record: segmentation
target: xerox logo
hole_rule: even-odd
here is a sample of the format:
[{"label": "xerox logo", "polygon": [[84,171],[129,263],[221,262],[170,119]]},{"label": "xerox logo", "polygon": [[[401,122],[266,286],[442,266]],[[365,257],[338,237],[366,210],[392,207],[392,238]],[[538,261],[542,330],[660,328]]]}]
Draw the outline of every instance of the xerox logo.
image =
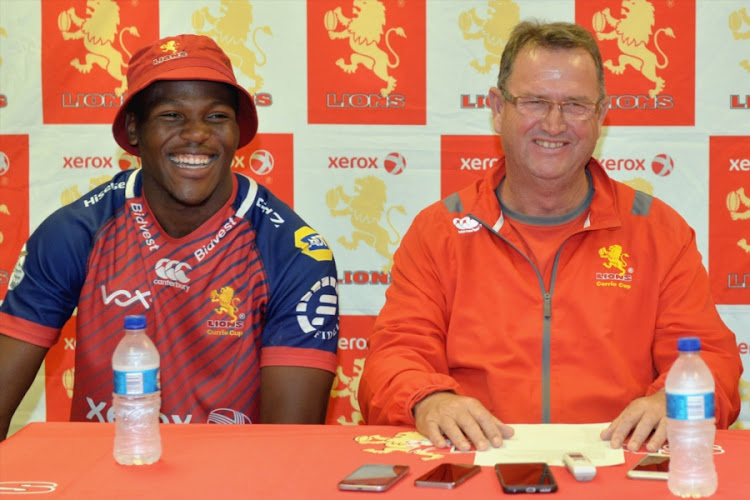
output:
[{"label": "xerox logo", "polygon": [[186,271],[193,270],[189,264],[174,260],[163,258],[158,261],[155,267],[155,273],[160,279],[153,280],[153,284],[173,287],[188,291],[190,287],[186,285],[190,280],[186,275]]},{"label": "xerox logo", "polygon": [[246,415],[239,411],[228,408],[219,408],[211,411],[207,419],[207,424],[252,424],[251,419]]},{"label": "xerox logo", "polygon": [[108,295],[104,285],[101,285],[100,289],[102,294],[103,304],[108,305],[113,302],[120,307],[127,307],[136,302],[140,302],[146,310],[150,308],[150,302],[146,299],[151,295],[151,291],[141,292],[139,289],[132,292],[125,290],[117,290]]},{"label": "xerox logo", "polygon": [[454,218],[453,221],[454,226],[458,229],[459,234],[474,232],[478,231],[481,227],[481,224],[476,220],[468,216],[461,218]]},{"label": "xerox logo", "polygon": [[739,158],[733,159],[729,158],[730,165],[729,166],[729,171],[744,171],[742,172],[750,171],[750,159],[744,158]]},{"label": "xerox logo", "polygon": [[731,273],[727,275],[727,287],[731,289],[731,288],[735,288],[743,289],[750,288],[750,273]]},{"label": "xerox logo", "polygon": [[338,333],[339,325],[336,320],[338,307],[338,286],[335,276],[325,277],[313,284],[309,290],[300,300],[296,308],[298,324],[304,333],[309,334],[314,333],[314,337],[325,340],[335,337]]},{"label": "xerox logo", "polygon": [[[381,162],[379,157],[375,156],[341,156],[328,157],[329,162],[328,169],[335,169],[360,170],[369,169],[379,169]],[[389,174],[397,175],[403,172],[406,167],[406,159],[401,153],[395,152],[390,152],[382,161],[382,166]]]},{"label": "xerox logo", "polygon": [[[646,171],[646,158],[622,158],[618,159],[610,158],[600,158],[599,163],[606,169],[612,171]],[[674,169],[674,161],[672,157],[666,154],[657,154],[650,162],[651,171],[655,174],[661,177],[667,177]]]},{"label": "xerox logo", "polygon": [[476,157],[472,158],[461,157],[461,165],[459,170],[473,170],[480,171],[487,170],[494,167],[499,160],[497,157],[490,157],[480,158]]},{"label": "xerox logo", "polygon": [[86,169],[91,168],[95,169],[110,168],[114,168],[113,163],[113,157],[104,157],[94,156],[92,157],[64,157],[64,162],[63,169]]},{"label": "xerox logo", "polygon": [[9,158],[4,152],[0,151],[0,176],[4,175],[9,171],[10,167],[10,162]]},{"label": "xerox logo", "polygon": [[274,157],[269,151],[263,150],[256,150],[250,157],[250,168],[256,175],[267,175],[272,171],[274,163]]}]

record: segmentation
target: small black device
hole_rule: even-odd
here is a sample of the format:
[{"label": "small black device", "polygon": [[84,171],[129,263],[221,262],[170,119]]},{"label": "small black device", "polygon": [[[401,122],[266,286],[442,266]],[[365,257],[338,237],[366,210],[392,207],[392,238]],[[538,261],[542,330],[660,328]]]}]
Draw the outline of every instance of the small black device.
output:
[{"label": "small black device", "polygon": [[444,463],[438,465],[415,480],[415,485],[418,486],[450,489],[466,481],[466,480],[480,472],[481,467],[477,465],[463,464]]},{"label": "small black device", "polygon": [[648,479],[665,480],[668,478],[669,464],[669,456],[660,454],[647,454],[627,472],[627,477],[634,479]]},{"label": "small black device", "polygon": [[361,466],[343,479],[338,484],[339,489],[343,490],[366,491],[385,491],[407,474],[409,470],[409,466],[405,465],[379,464],[366,464]]},{"label": "small black device", "polygon": [[551,470],[547,464],[543,462],[531,462],[527,463],[499,463],[495,465],[495,470],[502,488],[505,493],[551,493],[557,491],[557,484]]}]

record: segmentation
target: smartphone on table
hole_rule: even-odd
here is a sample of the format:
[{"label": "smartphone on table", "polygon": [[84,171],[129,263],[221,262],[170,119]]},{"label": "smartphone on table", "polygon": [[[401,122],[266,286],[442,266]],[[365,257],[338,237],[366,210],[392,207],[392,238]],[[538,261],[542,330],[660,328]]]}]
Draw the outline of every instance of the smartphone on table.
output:
[{"label": "smartphone on table", "polygon": [[415,480],[415,486],[451,489],[464,482],[481,471],[481,467],[477,465],[465,464],[444,463],[438,465]]},{"label": "smartphone on table", "polygon": [[530,462],[528,463],[499,463],[495,465],[495,471],[500,482],[502,489],[505,493],[551,493],[557,491],[558,486],[550,468],[547,463],[541,462]]},{"label": "smartphone on table", "polygon": [[627,477],[635,479],[646,479],[667,480],[669,468],[669,456],[660,454],[647,454],[627,472]]},{"label": "smartphone on table", "polygon": [[366,464],[361,466],[343,479],[338,484],[339,489],[343,490],[366,491],[385,491],[407,474],[409,470],[409,466],[405,465],[381,464]]}]

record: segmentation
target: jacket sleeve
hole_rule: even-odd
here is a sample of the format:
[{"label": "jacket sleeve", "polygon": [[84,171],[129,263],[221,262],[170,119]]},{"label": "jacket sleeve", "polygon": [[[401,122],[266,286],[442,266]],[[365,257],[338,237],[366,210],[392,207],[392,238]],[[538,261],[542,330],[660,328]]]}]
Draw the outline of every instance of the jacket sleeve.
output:
[{"label": "jacket sleeve", "polygon": [[715,401],[716,423],[718,428],[725,429],[735,421],[740,411],[739,379],[743,369],[734,333],[726,326],[719,315],[711,295],[709,278],[696,245],[694,231],[685,224],[674,224],[682,229],[676,234],[671,235],[684,243],[673,260],[660,286],[659,302],[653,346],[653,358],[657,375],[647,392],[647,396],[663,389],[668,371],[677,356],[677,341],[679,337],[690,336],[700,337],[701,342],[701,356],[711,370],[715,380]]},{"label": "jacket sleeve", "polygon": [[450,298],[445,290],[452,290],[451,284],[446,282],[455,278],[439,272],[443,269],[452,269],[448,233],[439,225],[446,219],[435,214],[437,207],[433,206],[420,213],[404,236],[400,246],[394,256],[390,285],[386,293],[386,302],[376,321],[370,339],[369,350],[359,388],[358,397],[363,416],[368,424],[387,425],[414,425],[412,407],[427,395],[440,391],[450,391],[461,394],[461,387],[448,373],[445,342],[448,323]]}]

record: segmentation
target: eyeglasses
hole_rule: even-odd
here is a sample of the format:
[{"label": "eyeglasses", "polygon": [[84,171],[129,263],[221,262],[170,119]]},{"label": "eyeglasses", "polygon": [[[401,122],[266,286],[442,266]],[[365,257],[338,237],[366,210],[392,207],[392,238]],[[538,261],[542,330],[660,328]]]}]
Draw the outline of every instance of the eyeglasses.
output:
[{"label": "eyeglasses", "polygon": [[600,110],[600,103],[595,103],[584,101],[553,101],[534,97],[514,96],[509,93],[503,88],[501,91],[504,98],[515,106],[519,113],[525,116],[538,119],[545,118],[553,108],[553,106],[557,106],[560,110],[564,119],[572,121],[581,121],[590,119]]}]

